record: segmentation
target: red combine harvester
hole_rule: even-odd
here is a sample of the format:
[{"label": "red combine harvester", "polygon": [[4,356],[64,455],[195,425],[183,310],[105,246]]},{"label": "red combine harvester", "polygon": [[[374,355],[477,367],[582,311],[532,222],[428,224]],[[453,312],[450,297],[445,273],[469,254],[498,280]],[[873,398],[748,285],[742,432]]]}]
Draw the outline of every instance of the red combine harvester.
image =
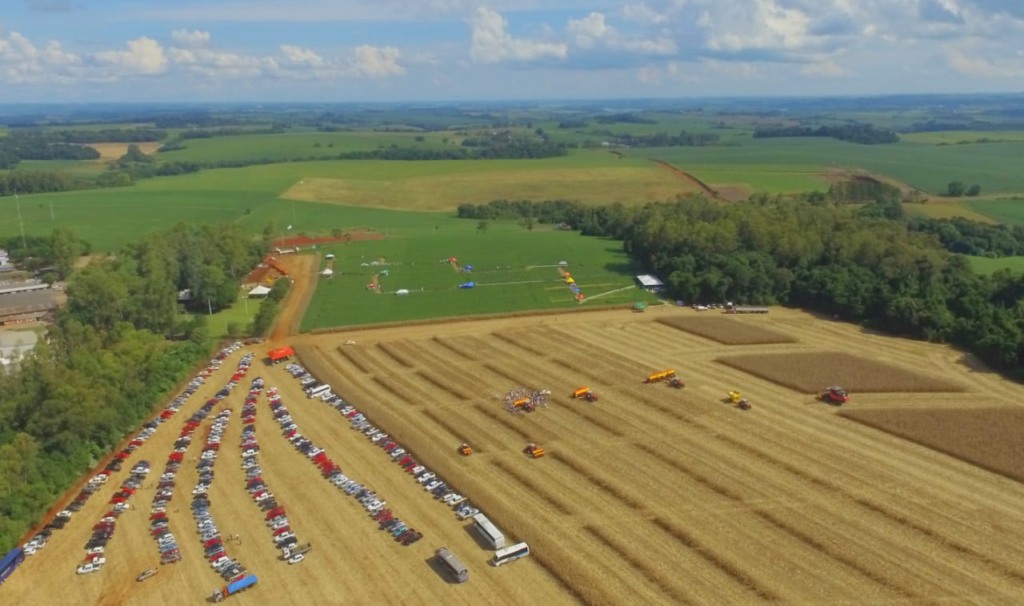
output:
[{"label": "red combine harvester", "polygon": [[820,396],[820,398],[823,402],[834,405],[842,405],[849,401],[849,394],[845,389],[839,386],[829,386]]}]

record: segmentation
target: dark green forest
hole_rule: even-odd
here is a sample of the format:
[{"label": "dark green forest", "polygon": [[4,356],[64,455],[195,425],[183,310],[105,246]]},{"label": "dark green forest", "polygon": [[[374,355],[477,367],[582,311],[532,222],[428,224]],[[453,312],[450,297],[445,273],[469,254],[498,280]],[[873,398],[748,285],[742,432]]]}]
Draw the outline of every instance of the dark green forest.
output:
[{"label": "dark green forest", "polygon": [[[182,315],[177,302],[178,291],[190,287],[198,309],[220,308],[235,300],[240,276],[257,262],[262,251],[250,235],[233,226],[181,226],[125,248],[115,258],[95,261],[71,275],[67,288],[69,300],[32,355],[21,363],[19,372],[0,373],[0,552],[5,552],[35,523],[52,502],[151,413],[155,404],[168,396],[194,366],[211,353],[204,314]],[[57,262],[79,243],[70,233],[58,233],[48,240],[56,249],[47,250],[46,241],[34,242],[34,253]]]},{"label": "dark green forest", "polygon": [[723,205],[697,197],[633,208],[618,204],[593,208],[566,201],[496,201],[486,205],[460,205],[457,216],[474,219],[527,218],[543,223],[562,223],[586,234],[620,239],[625,249],[640,265],[664,278],[671,297],[689,302],[733,302],[751,304],[781,304],[805,308],[901,336],[952,343],[974,353],[994,368],[1019,380],[1024,379],[1024,275],[1003,271],[987,276],[975,275],[961,251],[992,255],[1017,254],[1024,242],[1021,230],[966,221],[907,218],[897,197],[860,206],[833,203],[820,193],[799,200],[757,196],[743,203]]}]

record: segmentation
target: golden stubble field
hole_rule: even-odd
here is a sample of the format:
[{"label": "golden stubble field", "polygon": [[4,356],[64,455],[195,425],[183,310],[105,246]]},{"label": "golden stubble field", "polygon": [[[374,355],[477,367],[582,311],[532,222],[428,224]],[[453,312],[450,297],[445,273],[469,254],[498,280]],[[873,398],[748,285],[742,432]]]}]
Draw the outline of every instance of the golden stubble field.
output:
[{"label": "golden stubble field", "polygon": [[[596,604],[879,603],[1014,603],[1024,592],[1024,515],[1019,508],[1024,486],[938,452],[841,417],[813,397],[717,362],[724,356],[836,352],[956,383],[959,393],[855,393],[847,409],[1015,407],[1021,388],[962,362],[963,354],[945,347],[867,334],[855,327],[788,310],[773,310],[770,315],[729,318],[793,337],[797,342],[729,346],[657,322],[675,316],[722,318],[714,313],[652,307],[645,315],[618,311],[358,331],[296,340],[305,362],[476,503],[511,537],[531,542],[534,560],[581,602]],[[509,416],[494,397],[517,384],[553,390],[552,406],[527,416]],[[685,390],[641,384],[648,371],[674,367],[687,382]],[[745,413],[721,401],[729,389],[740,389],[755,406]],[[569,391],[587,384],[601,396],[597,404],[569,400]],[[531,461],[520,453],[528,441],[546,448],[547,457]],[[462,440],[477,449],[469,459],[455,453]]]},{"label": "golden stubble field", "polygon": [[[855,327],[788,310],[731,319],[792,336],[796,342],[729,346],[655,321],[674,316],[721,318],[678,308],[649,308],[646,314],[612,311],[365,330],[292,339],[304,362],[435,471],[478,504],[511,539],[531,542],[532,557],[495,569],[485,565],[489,555],[455,517],[325,404],[305,399],[283,368],[257,365],[225,404],[235,409],[216,468],[211,507],[223,533],[240,533],[244,544],[227,549],[262,580],[256,589],[231,599],[231,603],[398,604],[653,604],[1016,603],[1024,592],[1024,485],[846,418],[806,395],[717,362],[728,355],[839,352],[958,383],[961,393],[854,393],[847,410],[1016,408],[1021,389],[974,365],[973,370],[950,348],[866,334]],[[178,512],[170,518],[186,559],[139,585],[133,576],[156,562],[156,549],[144,526],[151,490],[140,491],[133,502],[144,509],[123,515],[102,572],[80,579],[73,574],[89,531],[115,487],[108,487],[0,588],[0,604],[195,604],[210,594],[220,580],[205,564],[186,509],[195,469],[187,464],[179,476]],[[277,561],[259,510],[244,493],[238,448],[241,404],[250,378],[260,374],[279,387],[297,425],[350,474],[383,494],[397,514],[425,533],[424,540],[406,549],[381,535],[356,503],[330,486],[278,434],[262,398],[257,423],[264,477],[288,512],[299,539],[315,544],[307,561],[292,567]],[[553,390],[553,404],[530,415],[512,417],[494,396],[518,384]],[[456,586],[443,581],[426,561],[441,544],[450,547],[470,566],[470,582]],[[185,416],[179,414],[133,457],[149,459],[158,473]],[[650,371],[674,367],[688,383],[684,390],[641,383]],[[224,370],[181,411],[188,415],[228,378]],[[721,401],[727,390],[741,389],[755,407],[743,412]],[[601,398],[593,404],[568,399],[570,390],[588,384]],[[520,452],[529,440],[547,449],[548,457],[529,461]],[[477,452],[466,459],[455,452],[467,440]]]}]

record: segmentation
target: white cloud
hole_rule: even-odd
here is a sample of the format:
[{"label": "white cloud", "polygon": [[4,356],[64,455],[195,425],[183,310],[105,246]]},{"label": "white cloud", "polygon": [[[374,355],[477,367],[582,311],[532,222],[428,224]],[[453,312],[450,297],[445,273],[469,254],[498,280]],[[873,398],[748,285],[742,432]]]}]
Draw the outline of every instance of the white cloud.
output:
[{"label": "white cloud", "polygon": [[323,66],[325,62],[322,56],[311,50],[292,45],[280,45],[279,49],[287,61],[294,64],[302,64],[317,67]]},{"label": "white cloud", "polygon": [[525,62],[548,58],[564,59],[567,54],[567,45],[562,42],[551,42],[519,38],[515,38],[508,33],[506,20],[501,14],[481,6],[469,20],[471,31],[470,57],[474,63],[495,63],[503,61],[516,61]]},{"label": "white cloud", "polygon": [[59,42],[50,41],[40,47],[19,32],[13,31],[6,35],[0,35],[0,71],[1,79],[10,84],[51,83],[62,83],[72,81],[79,77],[82,61],[80,57],[64,50]]},{"label": "white cloud", "polygon": [[583,48],[591,48],[612,31],[606,23],[605,16],[601,13],[593,12],[581,19],[570,19],[566,28],[570,35],[574,37],[575,44]]},{"label": "white cloud", "polygon": [[392,47],[376,47],[368,45],[361,45],[355,49],[354,67],[358,73],[370,77],[384,77],[404,74],[405,70],[398,62],[400,55],[399,49]]},{"label": "white cloud", "polygon": [[1022,55],[1018,50],[1016,57],[1002,56],[998,62],[980,57],[967,55],[961,48],[946,48],[948,66],[963,75],[976,78],[1011,78],[1018,79],[1024,76],[1024,61],[1019,60]]},{"label": "white cloud", "polygon": [[811,21],[807,14],[798,9],[781,6],[776,0],[754,0],[752,4],[722,3],[717,10],[704,10],[698,23],[708,31],[707,47],[714,51],[736,52],[751,49],[777,49],[790,50],[802,48],[809,44],[811,36],[809,30]]},{"label": "white cloud", "polygon": [[197,30],[191,31],[184,29],[171,31],[171,38],[175,46],[182,48],[200,48],[208,46],[211,38],[210,32]]},{"label": "white cloud", "polygon": [[168,59],[161,44],[152,38],[144,36],[127,42],[127,49],[118,51],[113,50],[96,53],[95,57],[98,62],[108,65],[121,72],[149,75],[157,75],[166,71],[168,64]]}]

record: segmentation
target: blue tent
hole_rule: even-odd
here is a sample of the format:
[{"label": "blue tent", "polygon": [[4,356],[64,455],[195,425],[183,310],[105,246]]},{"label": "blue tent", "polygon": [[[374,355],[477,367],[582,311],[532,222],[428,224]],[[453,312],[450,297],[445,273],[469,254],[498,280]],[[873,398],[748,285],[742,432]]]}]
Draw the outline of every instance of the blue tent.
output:
[{"label": "blue tent", "polygon": [[469,281],[471,282],[466,282],[459,285],[459,288],[467,289],[476,287],[476,282]]}]

